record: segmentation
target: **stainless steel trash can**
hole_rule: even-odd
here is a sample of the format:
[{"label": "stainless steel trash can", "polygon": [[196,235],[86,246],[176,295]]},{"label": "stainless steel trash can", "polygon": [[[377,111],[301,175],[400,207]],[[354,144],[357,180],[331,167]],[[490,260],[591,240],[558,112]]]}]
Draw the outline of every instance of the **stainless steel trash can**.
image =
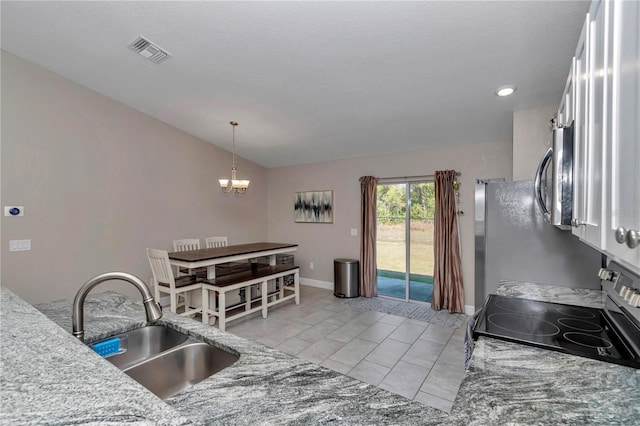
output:
[{"label": "stainless steel trash can", "polygon": [[339,258],[341,259],[334,259],[334,294],[336,297],[349,298],[359,297],[359,260]]}]

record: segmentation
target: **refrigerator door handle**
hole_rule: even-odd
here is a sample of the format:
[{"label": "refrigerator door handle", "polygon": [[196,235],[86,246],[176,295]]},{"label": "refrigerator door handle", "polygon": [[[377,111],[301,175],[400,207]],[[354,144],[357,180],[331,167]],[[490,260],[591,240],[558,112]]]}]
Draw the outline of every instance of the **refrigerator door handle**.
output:
[{"label": "refrigerator door handle", "polygon": [[551,214],[546,205],[542,195],[542,177],[545,168],[547,164],[551,159],[553,154],[553,150],[550,146],[541,160],[538,166],[534,182],[534,187],[535,199],[542,214],[545,221],[550,222],[551,218]]}]

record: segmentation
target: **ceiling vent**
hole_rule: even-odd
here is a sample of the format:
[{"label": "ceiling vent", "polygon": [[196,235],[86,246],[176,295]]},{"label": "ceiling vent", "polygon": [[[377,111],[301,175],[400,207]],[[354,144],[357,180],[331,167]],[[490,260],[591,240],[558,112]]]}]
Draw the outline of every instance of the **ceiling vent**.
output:
[{"label": "ceiling vent", "polygon": [[171,54],[161,48],[155,44],[146,39],[142,36],[137,37],[128,47],[150,61],[158,64],[171,57]]}]

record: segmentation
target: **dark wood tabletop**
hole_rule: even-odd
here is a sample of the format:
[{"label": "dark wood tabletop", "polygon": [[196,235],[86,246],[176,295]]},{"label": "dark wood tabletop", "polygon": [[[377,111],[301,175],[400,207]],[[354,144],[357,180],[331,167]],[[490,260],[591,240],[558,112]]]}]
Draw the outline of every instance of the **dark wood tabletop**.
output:
[{"label": "dark wood tabletop", "polygon": [[230,245],[226,247],[214,248],[207,248],[178,252],[172,252],[168,253],[169,259],[176,260],[187,262],[195,262],[232,256],[289,248],[295,248],[299,244],[282,243],[258,242],[254,243],[234,245]]}]

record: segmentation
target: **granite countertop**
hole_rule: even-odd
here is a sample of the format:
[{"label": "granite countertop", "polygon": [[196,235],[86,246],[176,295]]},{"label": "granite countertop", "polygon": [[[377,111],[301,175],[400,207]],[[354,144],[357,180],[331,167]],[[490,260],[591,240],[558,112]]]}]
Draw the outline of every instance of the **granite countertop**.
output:
[{"label": "granite countertop", "polygon": [[85,424],[148,424],[181,425],[194,424],[191,420],[175,410],[110,364],[65,330],[56,325],[37,310],[4,287],[0,287],[0,367],[0,398],[1,404],[0,423],[4,425],[67,425],[72,423]]},{"label": "granite countertop", "polygon": [[[447,414],[312,363],[166,311],[157,323],[168,325],[241,356],[235,364],[166,400],[161,400],[71,336],[71,300],[63,300],[36,306],[40,312],[6,289],[2,287],[2,316],[2,411],[0,418],[2,424],[138,423],[144,424],[343,424],[440,424],[446,420]],[[142,302],[117,293],[107,292],[88,296],[85,303],[85,333],[87,343],[146,324]]]},{"label": "granite countertop", "polygon": [[[159,322],[188,333],[241,356],[232,366],[164,401],[158,398],[71,336],[71,300],[63,300],[37,306],[41,313],[5,288],[1,288],[2,378],[0,424],[134,423],[139,424],[308,424],[389,425],[438,424],[473,425],[500,424],[640,424],[640,370],[485,337],[478,340],[468,369],[450,415],[314,364],[167,311]],[[85,306],[85,332],[89,342],[145,325],[145,318],[141,302],[117,293],[109,292],[88,296]],[[524,283],[503,282],[498,294],[601,308],[604,299],[601,292],[570,289]]]},{"label": "granite countertop", "polygon": [[[480,337],[476,343],[472,357],[452,410],[458,419],[468,419],[468,425],[505,424],[571,424],[640,425],[640,370],[632,368],[486,337]],[[605,297],[602,291],[574,289],[529,283],[503,281],[496,294],[508,296],[597,308],[603,308]]]}]

